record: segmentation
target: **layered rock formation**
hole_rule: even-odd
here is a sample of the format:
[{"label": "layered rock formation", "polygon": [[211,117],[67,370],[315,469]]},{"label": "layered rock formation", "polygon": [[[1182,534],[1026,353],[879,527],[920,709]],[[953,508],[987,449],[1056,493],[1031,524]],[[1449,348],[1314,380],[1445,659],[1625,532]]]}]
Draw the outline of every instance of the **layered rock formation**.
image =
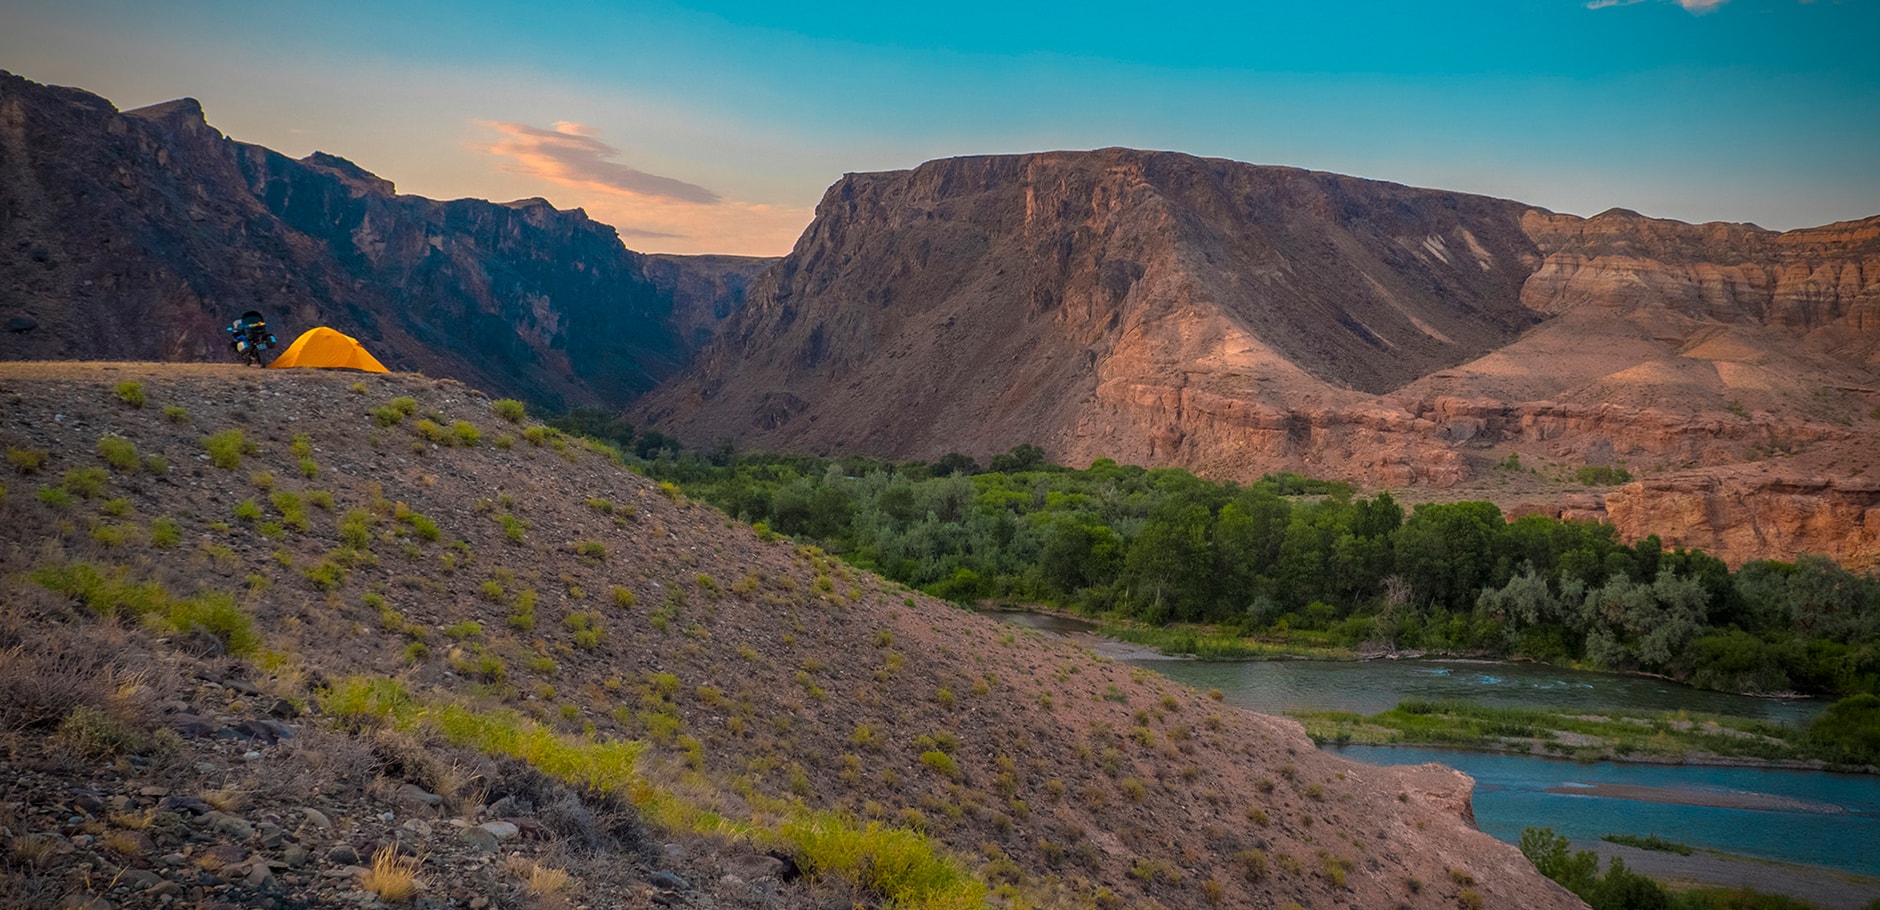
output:
[{"label": "layered rock formation", "polygon": [[[1247,479],[1280,468],[1392,487],[1463,488],[1494,496],[1495,465],[1516,452],[1557,480],[1586,465],[1624,465],[1639,473],[1727,467],[1796,451],[1817,451],[1831,485],[1872,463],[1874,406],[1880,403],[1880,218],[1779,234],[1748,225],[1688,225],[1617,210],[1586,219],[1477,196],[1174,154],[1109,150],[940,160],[906,172],[847,175],[829,190],[796,250],[750,288],[749,303],[687,373],[641,401],[639,415],[695,442],[729,437],[749,446],[925,459],[956,450],[983,456],[1027,441],[1072,464],[1105,457]],[[1835,549],[1844,529],[1832,522],[1794,523],[1795,533],[1741,533],[1720,527],[1706,541],[1733,560]],[[1643,537],[1677,510],[1640,506],[1660,494],[1648,483],[1611,514],[1627,534]],[[1790,495],[1772,487],[1743,501],[1752,510]],[[1716,513],[1738,524],[1762,519],[1739,510]]]},{"label": "layered rock formation", "polygon": [[687,259],[663,260],[657,285],[646,258],[623,247],[614,229],[536,198],[501,205],[470,199],[442,202],[396,193],[392,184],[338,157],[317,153],[300,160],[228,139],[206,123],[200,105],[189,99],[121,113],[101,97],[0,74],[0,318],[33,320],[33,330],[0,337],[0,357],[11,359],[103,358],[216,361],[228,357],[221,328],[246,308],[260,309],[285,341],[312,325],[327,324],[360,338],[389,367],[451,376],[551,407],[622,402],[677,370],[730,304],[714,296],[716,277],[693,279]]}]

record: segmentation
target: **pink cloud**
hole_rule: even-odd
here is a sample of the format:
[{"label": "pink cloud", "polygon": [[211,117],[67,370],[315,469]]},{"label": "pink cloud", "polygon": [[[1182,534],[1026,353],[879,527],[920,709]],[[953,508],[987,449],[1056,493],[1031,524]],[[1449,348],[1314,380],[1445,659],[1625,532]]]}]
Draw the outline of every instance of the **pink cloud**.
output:
[{"label": "pink cloud", "polygon": [[479,121],[481,125],[502,135],[498,142],[476,147],[493,155],[510,159],[512,171],[566,186],[605,193],[654,198],[701,205],[718,205],[721,197],[709,189],[672,178],[644,172],[613,160],[621,151],[597,139],[598,130],[582,124],[562,121],[551,130],[513,122]]}]

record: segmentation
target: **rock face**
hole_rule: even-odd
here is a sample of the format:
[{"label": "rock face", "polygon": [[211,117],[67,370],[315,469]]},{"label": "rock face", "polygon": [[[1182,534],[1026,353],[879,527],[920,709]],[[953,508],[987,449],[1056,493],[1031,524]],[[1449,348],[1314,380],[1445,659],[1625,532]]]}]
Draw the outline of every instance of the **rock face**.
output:
[{"label": "rock face", "polygon": [[[1515,453],[1559,479],[1586,465],[1625,465],[1635,473],[1714,470],[1808,450],[1832,477],[1852,478],[1872,463],[1880,377],[1880,218],[1776,234],[1751,225],[1689,225],[1616,210],[1585,220],[1502,200],[1176,154],[1112,149],[942,160],[905,172],[847,175],[829,190],[796,250],[751,285],[747,303],[688,371],[639,403],[638,414],[695,443],[730,437],[748,446],[926,459],[954,450],[982,456],[1028,442],[1071,464],[1106,457],[1246,479],[1282,468],[1394,487],[1453,488],[1497,499],[1495,465]],[[1845,528],[1802,521],[1789,533],[1713,527],[1706,539],[1731,561],[1836,549]],[[1648,483],[1612,514],[1628,534],[1666,533],[1673,507],[1641,507],[1660,494]],[[1774,521],[1799,507],[1780,486],[1763,489],[1717,520]]]},{"label": "rock face", "polygon": [[1793,558],[1804,553],[1821,554],[1849,566],[1871,569],[1880,566],[1880,480],[1830,479],[1804,475],[1757,475],[1744,472],[1694,473],[1630,484],[1608,495],[1603,505],[1608,519],[1633,538],[1656,532],[1667,545],[1701,549],[1715,553],[1754,553],[1776,558]]},{"label": "rock face", "polygon": [[673,322],[681,337],[692,348],[702,347],[715,333],[720,323],[743,307],[750,284],[764,271],[777,262],[777,258],[722,255],[693,255],[647,254],[642,261],[646,275],[658,290],[673,300]]},{"label": "rock face", "polygon": [[[924,452],[1043,432],[1067,455],[1082,437],[1095,455],[1165,461],[1178,456],[1192,421],[1176,413],[1232,401],[1297,409],[1300,389],[1328,402],[1351,402],[1502,347],[1540,319],[1519,301],[1520,284],[1541,260],[1522,228],[1520,204],[1282,168],[1260,168],[1175,154],[1111,149],[1098,152],[952,159],[903,173],[847,175],[829,191],[793,254],[751,288],[751,311],[694,375],[644,408],[696,436],[727,435],[815,448],[848,439],[885,453]],[[793,420],[799,402],[814,402],[816,414]]]},{"label": "rock face", "polygon": [[247,308],[261,309],[283,340],[322,323],[360,338],[388,367],[446,375],[552,407],[625,401],[681,367],[726,301],[685,295],[715,291],[709,279],[691,280],[689,262],[667,260],[656,286],[644,257],[623,247],[614,229],[534,198],[501,205],[471,199],[442,202],[395,193],[393,185],[343,159],[319,152],[299,160],[222,137],[191,98],[122,113],[100,97],[0,74],[0,317],[33,319],[37,328],[0,341],[0,356],[9,359],[97,359],[222,360],[229,357],[221,328]]}]

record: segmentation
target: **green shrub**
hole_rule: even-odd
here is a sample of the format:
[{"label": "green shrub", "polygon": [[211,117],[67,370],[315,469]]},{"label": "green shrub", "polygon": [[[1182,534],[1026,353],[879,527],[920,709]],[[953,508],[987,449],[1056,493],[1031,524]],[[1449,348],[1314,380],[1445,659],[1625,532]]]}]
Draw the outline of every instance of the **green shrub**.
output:
[{"label": "green shrub", "polygon": [[1853,696],[1836,702],[1814,720],[1809,727],[1809,736],[1823,752],[1844,763],[1880,765],[1880,696],[1868,693]]},{"label": "green shrub", "polygon": [[309,523],[304,502],[298,494],[287,491],[278,491],[269,496],[271,503],[283,517],[283,522],[299,531],[304,532],[308,530]]},{"label": "green shrub", "polygon": [[835,876],[877,898],[887,906],[899,908],[977,908],[984,904],[987,888],[925,836],[915,830],[887,827],[874,821],[859,829],[833,812],[818,812],[784,822],[779,835],[810,874]]},{"label": "green shrub", "polygon": [[110,476],[101,468],[83,468],[66,471],[62,478],[62,485],[66,491],[85,499],[92,499],[102,494]]},{"label": "green shrub", "polygon": [[626,588],[617,586],[612,588],[612,598],[616,606],[624,609],[633,607],[638,602],[634,592]]},{"label": "green shrub", "polygon": [[150,746],[151,740],[146,732],[101,709],[87,705],[80,705],[72,710],[61,722],[54,735],[55,741],[73,753],[91,759],[105,759],[142,753]]},{"label": "green shrub", "polygon": [[132,529],[124,525],[110,524],[101,524],[91,528],[90,537],[97,543],[108,548],[115,548],[129,541],[133,535]]},{"label": "green shrub", "polygon": [[441,540],[441,530],[436,523],[427,517],[416,513],[411,513],[408,517],[408,523],[420,539],[430,542]]},{"label": "green shrub", "polygon": [[306,568],[302,572],[303,576],[315,589],[323,592],[336,590],[344,581],[346,573],[345,568],[329,558],[317,564]]},{"label": "green shrub", "polygon": [[25,475],[34,474],[41,470],[49,460],[49,453],[43,450],[27,449],[9,447],[7,451],[7,460],[16,472]]},{"label": "green shrub", "polygon": [[479,650],[468,653],[453,653],[449,661],[451,668],[462,675],[485,682],[493,683],[502,681],[508,672],[505,663],[496,655]]},{"label": "green shrub", "polygon": [[114,388],[116,395],[120,400],[134,408],[143,408],[146,402],[146,393],[141,383],[133,380],[127,380],[117,384]]},{"label": "green shrub", "polygon": [[[532,589],[525,589],[519,593],[508,618],[509,625],[519,631],[527,632],[534,629],[536,622],[534,609],[538,594]],[[488,585],[497,583],[489,581],[485,586],[487,595]]]},{"label": "green shrub", "polygon": [[450,430],[456,444],[466,447],[473,447],[479,444],[481,440],[481,432],[475,425],[463,420],[457,420],[452,423]]},{"label": "green shrub", "polygon": [[232,428],[205,438],[203,444],[214,465],[225,470],[235,470],[240,467],[244,456],[254,454],[256,450],[252,443],[247,441],[242,430],[238,428]]},{"label": "green shrub", "polygon": [[180,544],[181,538],[180,526],[174,520],[167,518],[158,518],[151,523],[150,531],[151,545],[164,549],[172,548]]},{"label": "green shrub", "polygon": [[1684,856],[1691,856],[1694,849],[1687,845],[1662,838],[1655,834],[1643,837],[1634,835],[1614,834],[1606,834],[1601,837],[1602,841],[1648,850],[1674,853]]},{"label": "green shrub", "polygon": [[416,425],[416,431],[424,440],[440,445],[451,446],[456,444],[456,439],[447,428],[427,418],[422,418]]},{"label": "green shrub", "polygon": [[75,503],[75,498],[63,488],[55,487],[40,487],[36,494],[37,498],[48,505],[58,509],[68,508]]},{"label": "green shrub", "polygon": [[920,754],[920,761],[924,766],[949,779],[958,780],[962,775],[962,771],[957,762],[953,757],[945,752],[937,750],[930,750]]},{"label": "green shrub", "polygon": [[234,516],[239,519],[252,522],[260,519],[262,512],[254,500],[248,498],[238,503],[233,510]]},{"label": "green shrub", "polygon": [[483,633],[482,625],[476,621],[463,621],[446,627],[442,630],[444,635],[454,640],[463,640],[482,637]]},{"label": "green shrub", "polygon": [[526,418],[526,410],[523,403],[515,399],[499,399],[492,402],[491,411],[498,417],[511,423],[519,424]]},{"label": "green shrub", "polygon": [[221,593],[209,593],[177,602],[165,614],[165,623],[172,632],[185,634],[198,631],[205,632],[218,639],[230,654],[244,655],[251,653],[259,647],[261,640],[259,634],[254,631],[251,618],[241,611],[232,596]]},{"label": "green shrub", "polygon": [[367,549],[371,541],[371,530],[373,518],[370,512],[362,509],[351,509],[340,520],[339,531],[342,542],[347,546],[360,551]]},{"label": "green shrub", "polygon": [[38,569],[30,576],[36,584],[69,597],[103,616],[125,615],[144,620],[166,634],[188,634],[200,631],[214,636],[230,654],[248,654],[258,647],[260,639],[252,627],[252,620],[237,607],[232,596],[213,591],[184,599],[174,598],[157,582],[131,582],[126,569],[118,568],[107,573],[83,562]]},{"label": "green shrub", "polygon": [[166,457],[153,454],[146,456],[143,460],[143,465],[146,472],[155,475],[161,475],[167,473],[170,466]]},{"label": "green shrub", "polygon": [[189,414],[186,407],[174,405],[168,405],[163,407],[162,412],[165,418],[172,423],[180,423],[187,422],[189,418]]},{"label": "green shrub", "polygon": [[318,702],[324,712],[346,724],[360,726],[383,723],[413,711],[416,703],[404,686],[395,680],[382,678],[349,677],[319,695]]},{"label": "green shrub", "polygon": [[607,554],[606,547],[602,542],[594,540],[583,540],[576,545],[576,554],[584,558],[589,558],[598,561],[604,561]]},{"label": "green shrub", "polygon": [[1578,469],[1575,476],[1577,481],[1583,485],[1598,486],[1618,485],[1631,482],[1632,477],[1624,467],[1600,466],[1587,465]]},{"label": "green shrub", "polygon": [[504,513],[499,515],[496,519],[503,529],[506,539],[515,545],[525,542],[527,523],[511,514]]},{"label": "green shrub", "polygon": [[125,472],[135,472],[140,466],[141,462],[135,445],[127,439],[112,434],[99,438],[96,450],[102,459],[114,469]]}]

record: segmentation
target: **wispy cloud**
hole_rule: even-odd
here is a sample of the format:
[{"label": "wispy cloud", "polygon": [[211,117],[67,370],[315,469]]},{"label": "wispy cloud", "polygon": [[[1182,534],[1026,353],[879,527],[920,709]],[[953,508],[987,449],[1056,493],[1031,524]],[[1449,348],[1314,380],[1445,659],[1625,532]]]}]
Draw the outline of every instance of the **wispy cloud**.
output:
[{"label": "wispy cloud", "polygon": [[558,122],[550,129],[503,121],[475,121],[499,136],[495,142],[470,144],[472,149],[505,161],[505,170],[567,189],[547,192],[562,207],[581,207],[596,220],[612,225],[627,244],[636,250],[681,253],[734,253],[752,255],[778,255],[788,251],[814,212],[810,209],[728,199],[709,189],[669,177],[648,173],[617,161],[622,151],[600,140],[596,129],[579,123]]},{"label": "wispy cloud", "polygon": [[502,135],[498,141],[479,148],[491,154],[511,159],[513,171],[574,188],[702,205],[718,205],[721,197],[709,189],[673,178],[648,173],[611,159],[620,156],[620,150],[597,139],[594,128],[571,122],[557,122],[551,130],[514,122],[478,121],[481,125]]},{"label": "wispy cloud", "polygon": [[[1670,0],[1686,10],[1699,15],[1710,13],[1729,0]],[[1593,10],[1634,5],[1647,0],[1590,0],[1585,5],[1586,9]]]}]

